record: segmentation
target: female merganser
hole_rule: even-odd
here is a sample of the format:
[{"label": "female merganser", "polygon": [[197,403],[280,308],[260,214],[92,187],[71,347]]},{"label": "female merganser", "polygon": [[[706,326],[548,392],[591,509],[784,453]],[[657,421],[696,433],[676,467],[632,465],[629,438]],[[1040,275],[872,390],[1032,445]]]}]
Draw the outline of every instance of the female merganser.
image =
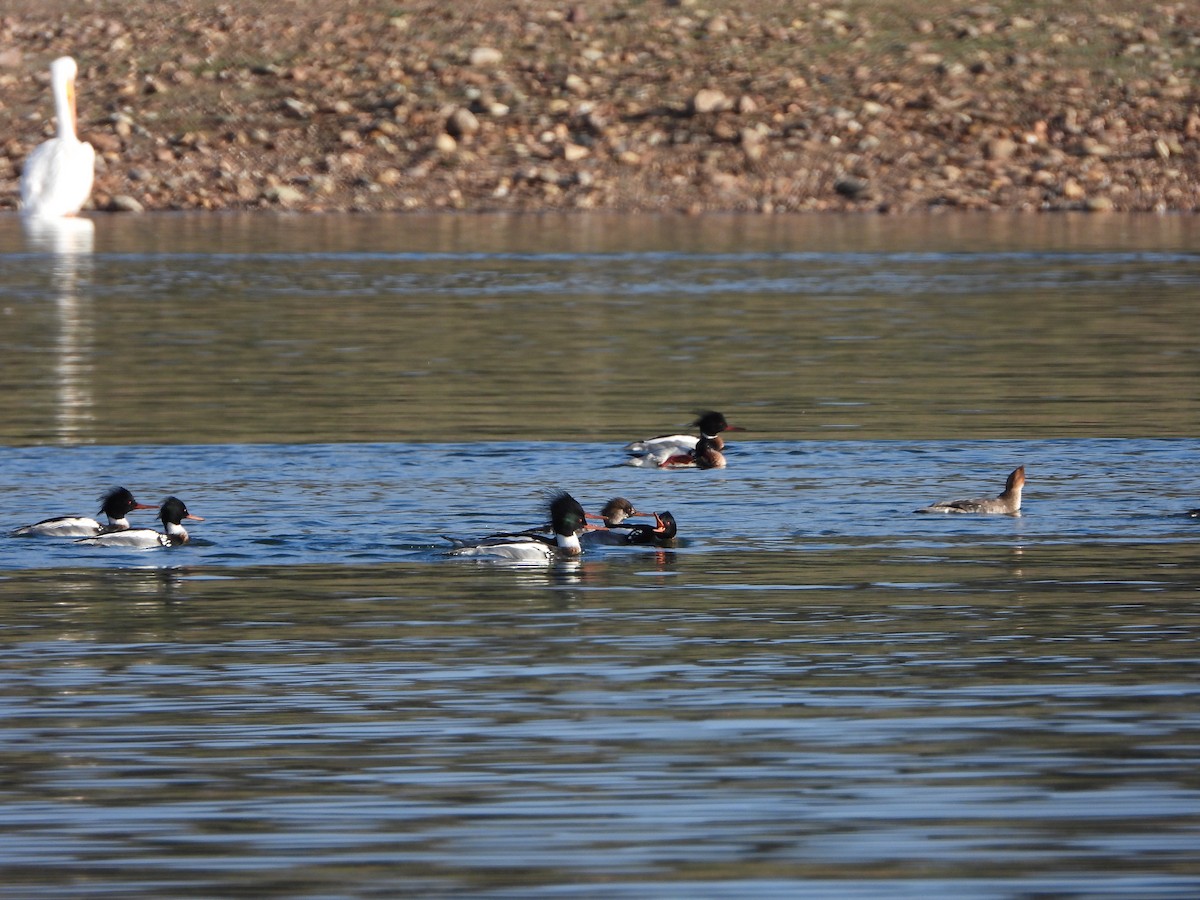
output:
[{"label": "female merganser", "polygon": [[511,533],[494,534],[475,541],[443,536],[455,546],[447,552],[450,556],[512,561],[526,563],[543,563],[578,556],[582,551],[580,536],[586,526],[586,513],[582,507],[569,493],[562,492],[552,496],[549,506],[553,537],[533,530]]},{"label": "female merganser", "polygon": [[962,499],[949,501],[942,501],[915,511],[925,513],[962,513],[1005,514],[1014,515],[1019,514],[1022,498],[1022,491],[1025,481],[1024,466],[1018,466],[1008,477],[1004,491],[998,496],[994,498]]},{"label": "female merganser", "polygon": [[190,541],[188,533],[181,524],[184,519],[204,521],[202,517],[190,514],[182,501],[172,496],[165,500],[160,510],[160,519],[164,526],[165,534],[149,528],[141,528],[110,532],[76,541],[83,545],[136,549],[147,549],[162,546],[176,546]]},{"label": "female merganser", "polygon": [[591,527],[582,534],[580,539],[583,546],[610,545],[628,545],[628,532],[623,529],[630,527],[622,524],[631,517],[652,515],[637,511],[628,499],[621,497],[616,497],[609,500],[598,514],[587,513],[587,518],[604,520],[604,527]]},{"label": "female merganser", "polygon": [[626,464],[642,467],[673,468],[724,468],[725,459],[722,453],[724,442],[720,435],[724,431],[745,431],[741,427],[730,425],[721,412],[708,411],[700,414],[693,424],[698,427],[701,433],[700,437],[684,434],[665,435],[628,444],[624,449],[633,456]]},{"label": "female merganser", "polygon": [[70,57],[60,57],[50,64],[51,84],[55,105],[57,124],[57,136],[42,143],[34,149],[25,162],[20,180],[21,212],[27,217],[50,218],[75,216],[89,198],[94,180],[95,150],[90,144],[79,140],[76,133],[76,108],[75,81],[78,71],[76,62]]},{"label": "female merganser", "polygon": [[602,520],[607,528],[615,527],[631,517],[646,516],[650,514],[638,512],[630,501],[623,497],[614,497],[608,501],[598,514],[590,513],[586,514],[588,518]]},{"label": "female merganser", "polygon": [[12,536],[40,536],[72,538],[92,537],[109,532],[129,529],[130,525],[126,517],[131,511],[153,509],[155,507],[137,503],[130,491],[123,487],[118,487],[111,490],[102,497],[100,513],[104,513],[108,522],[104,526],[94,518],[78,516],[62,516],[51,518],[13,530]]}]

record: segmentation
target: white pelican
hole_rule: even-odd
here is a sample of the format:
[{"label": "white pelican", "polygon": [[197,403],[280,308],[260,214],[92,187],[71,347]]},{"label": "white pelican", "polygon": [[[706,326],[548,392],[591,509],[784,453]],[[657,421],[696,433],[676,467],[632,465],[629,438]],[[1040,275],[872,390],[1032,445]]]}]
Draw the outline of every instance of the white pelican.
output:
[{"label": "white pelican", "polygon": [[22,215],[31,217],[50,218],[76,215],[90,195],[94,177],[95,151],[90,144],[79,140],[76,134],[76,113],[75,80],[78,71],[75,61],[69,57],[60,57],[50,64],[51,85],[55,103],[58,136],[39,145],[26,160],[20,182]]}]

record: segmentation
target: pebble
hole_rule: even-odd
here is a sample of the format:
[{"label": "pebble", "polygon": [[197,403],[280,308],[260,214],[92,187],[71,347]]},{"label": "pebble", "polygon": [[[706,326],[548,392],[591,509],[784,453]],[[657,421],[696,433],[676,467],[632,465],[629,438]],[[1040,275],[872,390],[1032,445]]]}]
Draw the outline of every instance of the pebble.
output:
[{"label": "pebble", "polygon": [[456,107],[446,119],[445,129],[448,134],[457,139],[461,139],[475,135],[480,129],[479,119],[468,109],[464,107]]},{"label": "pebble", "polygon": [[145,209],[142,203],[133,197],[127,194],[120,194],[112,197],[105,208],[110,211],[115,212],[142,213]]},{"label": "pebble", "polygon": [[498,65],[503,59],[503,53],[495,48],[489,47],[477,47],[472,50],[469,55],[469,62],[472,67],[485,67]]},{"label": "pebble", "polygon": [[841,176],[835,182],[834,187],[836,192],[841,195],[853,199],[858,199],[869,192],[870,186],[869,182],[865,179],[852,176]]},{"label": "pebble", "polygon": [[289,185],[276,185],[268,188],[264,191],[264,197],[268,200],[283,205],[293,205],[301,203],[305,198],[304,193],[297,188]]},{"label": "pebble", "polygon": [[591,155],[591,151],[586,147],[576,144],[568,143],[563,146],[563,158],[568,162],[577,162]]},{"label": "pebble", "polygon": [[695,115],[704,115],[729,109],[732,105],[728,97],[720,90],[705,88],[698,91],[693,95],[689,105],[690,112]]},{"label": "pebble", "polygon": [[989,160],[998,161],[1006,161],[1012,158],[1018,146],[1016,142],[1009,138],[997,138],[989,140],[985,146],[985,155]]}]

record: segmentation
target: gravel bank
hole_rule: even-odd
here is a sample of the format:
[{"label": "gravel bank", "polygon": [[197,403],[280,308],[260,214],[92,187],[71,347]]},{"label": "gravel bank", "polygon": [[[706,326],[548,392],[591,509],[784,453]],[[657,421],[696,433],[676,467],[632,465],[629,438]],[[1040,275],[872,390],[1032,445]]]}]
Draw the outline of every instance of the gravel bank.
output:
[{"label": "gravel bank", "polygon": [[74,2],[9,1],[0,21],[0,208],[16,208],[19,167],[32,148],[53,131],[46,64],[60,53],[78,58],[80,131],[100,155],[92,206],[101,210],[286,209],[301,211],[391,210],[846,211],[909,212],[935,209],[1192,211],[1200,207],[1200,8],[1193,3],[1109,2],[790,2],[706,3],[681,0],[406,2]]}]

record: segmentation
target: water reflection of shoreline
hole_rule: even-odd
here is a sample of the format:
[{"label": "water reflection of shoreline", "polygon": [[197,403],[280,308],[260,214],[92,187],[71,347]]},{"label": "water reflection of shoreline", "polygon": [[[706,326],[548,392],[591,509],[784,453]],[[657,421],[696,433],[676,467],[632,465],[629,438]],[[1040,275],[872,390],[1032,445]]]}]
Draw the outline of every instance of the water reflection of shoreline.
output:
[{"label": "water reflection of shoreline", "polygon": [[94,320],[90,295],[79,288],[91,271],[95,224],[88,218],[65,218],[50,220],[21,220],[28,248],[50,254],[58,333],[54,345],[54,374],[56,393],[54,433],[60,443],[69,444],[89,441],[88,432],[94,419],[93,377],[94,373]]}]

